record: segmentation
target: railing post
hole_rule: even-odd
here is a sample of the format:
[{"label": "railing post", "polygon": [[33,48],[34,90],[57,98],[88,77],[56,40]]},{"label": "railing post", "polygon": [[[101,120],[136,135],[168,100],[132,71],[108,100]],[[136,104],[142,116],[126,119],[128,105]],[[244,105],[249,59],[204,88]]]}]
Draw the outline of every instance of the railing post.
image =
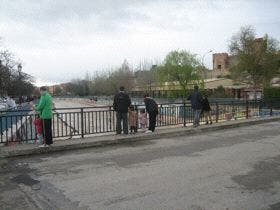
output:
[{"label": "railing post", "polygon": [[218,123],[219,119],[219,105],[217,101],[216,103],[216,123]]},{"label": "railing post", "polygon": [[84,138],[84,108],[81,108],[81,137]]},{"label": "railing post", "polygon": [[186,126],[186,104],[184,100],[183,107],[183,122],[185,128]]},{"label": "railing post", "polygon": [[249,117],[249,103],[247,99],[246,100],[246,119],[250,118]]},{"label": "railing post", "polygon": [[235,102],[231,101],[231,107],[232,105],[231,111],[232,119],[236,120],[235,113],[236,115],[235,105],[234,107],[234,103]]},{"label": "railing post", "polygon": [[274,115],[273,114],[273,109],[272,106],[273,108],[272,103],[272,99],[270,99],[270,116]]},{"label": "railing post", "polygon": [[112,128],[112,126],[111,123],[112,125],[111,120],[111,112],[112,108],[113,107],[109,106],[109,127],[111,132]]},{"label": "railing post", "polygon": [[262,99],[258,101],[258,109],[259,111],[258,116],[260,117],[261,116],[262,104],[262,102],[263,104]]}]

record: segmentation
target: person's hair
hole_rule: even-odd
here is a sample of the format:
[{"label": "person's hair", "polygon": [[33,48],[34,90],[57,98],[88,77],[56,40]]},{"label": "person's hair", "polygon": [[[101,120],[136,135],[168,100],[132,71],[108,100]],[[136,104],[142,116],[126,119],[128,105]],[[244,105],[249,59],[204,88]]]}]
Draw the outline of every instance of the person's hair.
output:
[{"label": "person's hair", "polygon": [[198,85],[195,85],[194,88],[194,90],[198,90]]},{"label": "person's hair", "polygon": [[149,94],[147,92],[145,95],[144,93],[144,98],[149,97]]},{"label": "person's hair", "polygon": [[141,109],[140,112],[141,113],[145,113],[145,109]]},{"label": "person's hair", "polygon": [[129,109],[132,111],[136,110],[134,109],[136,108],[132,105],[130,105]]},{"label": "person's hair", "polygon": [[121,91],[124,91],[125,90],[124,86],[122,86],[118,89]]},{"label": "person's hair", "polygon": [[42,86],[41,88],[40,86],[40,91],[47,91],[47,87],[46,86]]}]

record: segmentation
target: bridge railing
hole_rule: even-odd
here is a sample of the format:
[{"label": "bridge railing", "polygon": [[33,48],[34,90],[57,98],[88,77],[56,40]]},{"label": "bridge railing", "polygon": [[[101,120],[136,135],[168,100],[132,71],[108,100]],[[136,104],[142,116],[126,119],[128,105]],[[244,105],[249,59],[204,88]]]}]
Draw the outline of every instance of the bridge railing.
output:
[{"label": "bridge railing", "polygon": [[[115,132],[116,126],[116,116],[115,112],[111,106],[99,106],[97,107],[58,108],[53,110],[52,127],[53,137],[58,139],[61,138],[71,138],[76,136],[83,138],[90,135],[102,134]],[[262,117],[276,115],[280,115],[280,99],[273,99],[269,100],[244,100],[220,101],[213,101],[210,103],[211,107],[211,113],[212,121],[216,123],[231,120],[235,120],[258,117]],[[33,143],[37,138],[37,133],[33,122],[37,115],[33,110],[14,110],[12,111],[0,112],[0,144],[16,144],[22,142],[26,142]],[[157,117],[157,127],[170,126],[192,126],[194,113],[189,103],[163,103],[158,105],[159,109],[159,113]],[[135,107],[139,114],[140,110],[146,108],[142,105],[136,105]],[[206,121],[202,112],[201,119],[201,124]],[[138,129],[140,126],[138,122]]]}]

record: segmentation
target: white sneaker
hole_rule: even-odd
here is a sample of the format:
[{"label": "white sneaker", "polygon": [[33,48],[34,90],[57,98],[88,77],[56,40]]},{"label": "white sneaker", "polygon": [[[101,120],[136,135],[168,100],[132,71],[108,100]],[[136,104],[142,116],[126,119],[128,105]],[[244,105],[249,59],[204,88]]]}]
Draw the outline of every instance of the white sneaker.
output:
[{"label": "white sneaker", "polygon": [[147,131],[144,132],[146,133],[151,133],[152,131],[151,130],[147,130]]},{"label": "white sneaker", "polygon": [[49,147],[49,145],[43,144],[44,145],[40,145],[39,148]]}]

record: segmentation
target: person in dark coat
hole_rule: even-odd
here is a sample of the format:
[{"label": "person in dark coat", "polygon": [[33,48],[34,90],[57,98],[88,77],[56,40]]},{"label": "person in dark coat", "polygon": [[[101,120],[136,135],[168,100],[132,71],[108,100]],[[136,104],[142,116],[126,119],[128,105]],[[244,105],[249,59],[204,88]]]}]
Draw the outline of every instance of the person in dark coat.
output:
[{"label": "person in dark coat", "polygon": [[209,121],[211,125],[212,123],[211,113],[211,109],[207,96],[204,96],[202,100],[202,112],[204,115],[206,122],[206,124],[209,124]]},{"label": "person in dark coat", "polygon": [[[113,107],[116,112],[117,121],[116,128],[116,132],[117,134],[121,134],[123,129],[123,131],[124,134],[128,134],[128,108],[129,108],[131,104],[131,100],[129,96],[125,93],[124,88],[125,87],[120,87],[120,89],[119,93],[115,95],[113,105]],[[122,123],[122,127],[121,125]]]},{"label": "person in dark coat", "polygon": [[158,114],[158,106],[154,99],[150,98],[149,95],[145,95],[144,99],[145,107],[146,105],[146,110],[149,115],[149,127],[147,131],[146,130],[147,134],[149,132],[153,132],[155,131],[156,123],[156,118]]},{"label": "person in dark coat", "polygon": [[199,126],[200,114],[201,114],[202,106],[202,96],[198,89],[198,86],[196,85],[194,86],[194,90],[187,99],[191,101],[191,106],[194,112],[194,117],[193,126],[195,127]]}]

